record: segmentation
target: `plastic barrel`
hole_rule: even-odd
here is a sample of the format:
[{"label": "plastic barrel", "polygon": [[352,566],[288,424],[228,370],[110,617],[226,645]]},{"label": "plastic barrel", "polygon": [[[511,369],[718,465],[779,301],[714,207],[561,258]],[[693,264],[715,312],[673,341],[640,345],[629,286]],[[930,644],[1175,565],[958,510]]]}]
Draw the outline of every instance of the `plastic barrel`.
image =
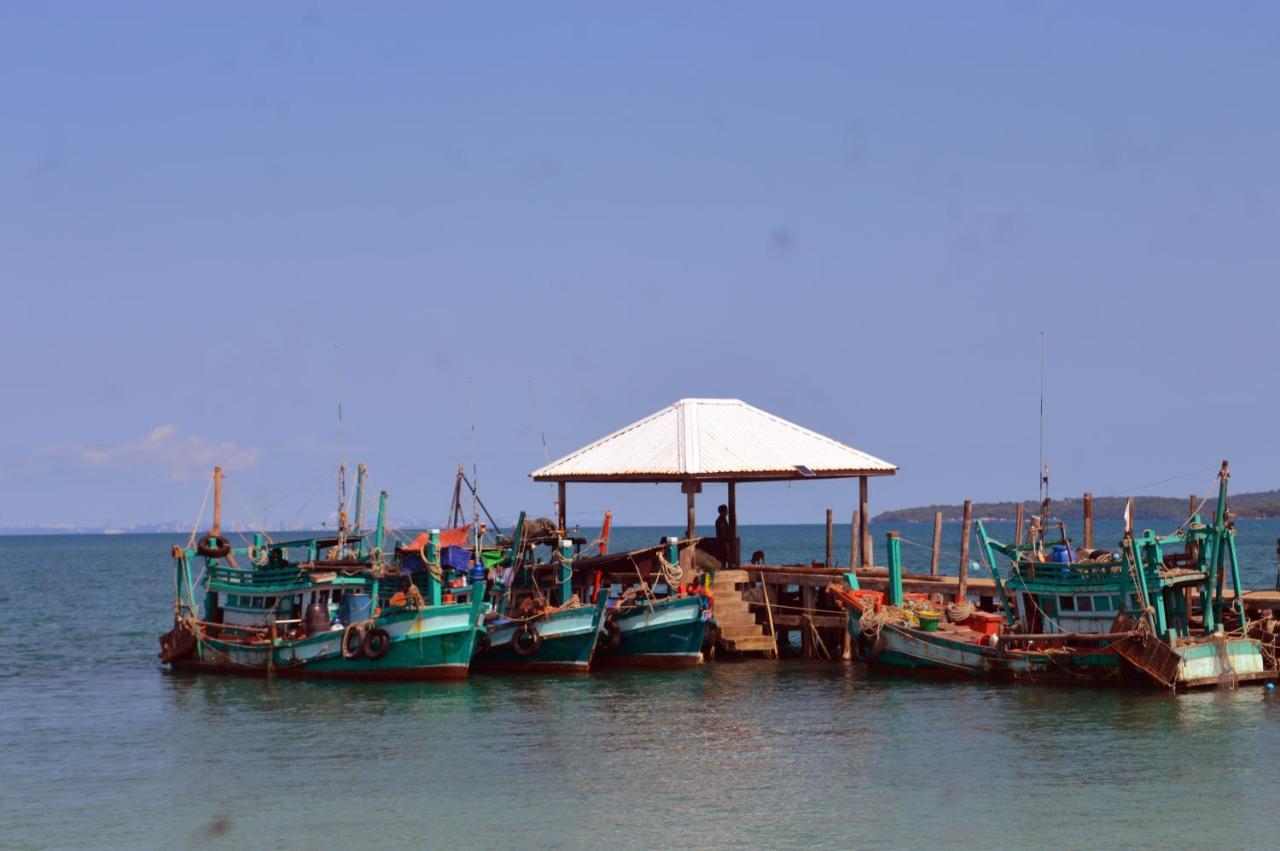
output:
[{"label": "plastic barrel", "polygon": [[1051,561],[1057,563],[1070,563],[1072,560],[1072,555],[1069,546],[1060,544],[1053,546],[1051,553]]},{"label": "plastic barrel", "polygon": [[372,600],[368,594],[356,592],[347,592],[341,598],[341,618],[346,625],[369,619],[372,615]]}]

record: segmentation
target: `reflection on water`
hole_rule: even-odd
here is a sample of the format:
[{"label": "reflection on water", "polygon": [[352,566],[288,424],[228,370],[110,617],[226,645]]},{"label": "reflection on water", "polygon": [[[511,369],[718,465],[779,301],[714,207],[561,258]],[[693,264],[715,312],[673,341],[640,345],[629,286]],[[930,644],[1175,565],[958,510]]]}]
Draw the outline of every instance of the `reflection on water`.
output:
[{"label": "reflection on water", "polygon": [[[164,673],[157,667],[155,638],[168,616],[169,589],[163,539],[149,538],[0,540],[0,646],[6,650],[0,737],[7,768],[0,784],[0,842],[7,846],[120,847],[271,845],[281,847],[387,844],[540,847],[952,845],[1017,847],[1184,846],[1204,836],[1225,847],[1268,844],[1280,780],[1280,699],[1258,688],[1182,695],[869,678],[859,666],[808,662],[719,664],[688,673],[611,672],[583,677],[474,677],[465,683],[357,684],[254,680]],[[135,607],[123,613],[105,601],[67,603],[50,618],[16,587],[92,587],[104,577]]]}]

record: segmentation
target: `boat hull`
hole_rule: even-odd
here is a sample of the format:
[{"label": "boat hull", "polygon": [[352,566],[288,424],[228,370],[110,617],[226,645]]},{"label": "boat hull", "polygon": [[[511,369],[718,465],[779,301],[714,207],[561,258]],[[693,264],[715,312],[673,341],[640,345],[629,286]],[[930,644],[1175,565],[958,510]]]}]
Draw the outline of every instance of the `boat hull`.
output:
[{"label": "boat hull", "polygon": [[891,624],[882,627],[873,640],[861,632],[859,613],[850,612],[849,629],[856,653],[871,669],[945,678],[1005,680],[1050,684],[1061,683],[1106,685],[1119,682],[1120,670],[1118,657],[1105,647],[1091,648],[1088,652],[1053,653],[997,648],[949,637],[945,632],[932,632]]},{"label": "boat hull", "polygon": [[592,668],[687,668],[703,664],[702,647],[705,639],[708,620],[702,598],[698,596],[687,596],[640,603],[625,613],[614,612],[611,616],[621,635],[616,647],[598,652],[592,662]]},{"label": "boat hull", "polygon": [[466,677],[483,626],[479,624],[480,602],[396,611],[375,619],[373,626],[386,631],[391,640],[385,654],[375,659],[360,654],[344,656],[342,646],[345,630],[340,629],[295,640],[278,640],[274,646],[266,642],[247,643],[213,635],[207,629],[189,656],[171,661],[172,669],[208,673],[305,679],[386,680],[390,681],[460,679]]},{"label": "boat hull", "polygon": [[604,599],[596,606],[585,606],[553,612],[531,622],[541,639],[537,649],[528,655],[522,655],[515,650],[512,640],[521,622],[497,622],[489,626],[489,647],[478,652],[472,664],[474,670],[501,673],[585,673],[589,671],[604,615]]}]

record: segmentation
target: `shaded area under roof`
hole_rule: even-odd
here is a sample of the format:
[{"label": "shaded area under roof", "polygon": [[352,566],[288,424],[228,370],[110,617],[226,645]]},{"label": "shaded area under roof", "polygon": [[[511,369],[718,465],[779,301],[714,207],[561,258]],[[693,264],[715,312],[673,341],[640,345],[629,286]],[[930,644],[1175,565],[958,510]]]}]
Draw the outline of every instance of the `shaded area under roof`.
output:
[{"label": "shaded area under roof", "polygon": [[735,399],[683,399],[557,460],[529,474],[537,481],[626,482],[696,481],[709,482],[744,480],[772,481],[886,475],[894,475],[897,466]]}]

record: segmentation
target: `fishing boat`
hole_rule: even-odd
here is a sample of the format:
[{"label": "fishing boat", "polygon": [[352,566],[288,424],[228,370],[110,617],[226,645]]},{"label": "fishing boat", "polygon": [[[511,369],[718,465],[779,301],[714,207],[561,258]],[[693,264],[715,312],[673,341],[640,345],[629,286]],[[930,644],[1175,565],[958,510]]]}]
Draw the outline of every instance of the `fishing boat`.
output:
[{"label": "fishing boat", "polygon": [[365,470],[360,464],[356,494],[356,529],[347,531],[344,499],[340,499],[338,535],[276,542],[259,532],[246,547],[233,547],[221,531],[222,469],[213,472],[214,516],[209,531],[175,548],[174,627],[161,638],[161,661],[175,670],[259,676],[310,678],[405,680],[465,678],[483,627],[486,584],[481,570],[467,576],[468,584],[445,595],[446,573],[440,562],[439,532],[432,532],[417,554],[423,569],[384,555],[387,493],[381,492],[373,541],[358,528]]},{"label": "fishing boat", "polygon": [[[848,587],[832,586],[832,594],[849,612],[849,626],[856,654],[873,668],[950,676],[998,678],[1034,682],[1128,683],[1178,689],[1225,686],[1276,679],[1273,657],[1251,633],[1243,602],[1234,531],[1227,509],[1228,464],[1222,463],[1215,516],[1206,524],[1197,512],[1172,535],[1134,534],[1130,523],[1116,551],[1076,552],[1060,521],[1056,540],[1047,538],[1047,499],[1024,544],[1005,545],[989,537],[981,521],[976,527],[999,597],[1001,613],[976,611],[966,600],[941,608],[903,595],[900,542],[896,532],[888,535],[889,600],[858,589],[856,576],[847,577]],[[1224,587],[1229,574],[1234,592],[1234,604],[1226,606]]]},{"label": "fishing boat", "polygon": [[[667,538],[662,545],[579,560],[576,565],[577,572],[602,595],[610,596],[600,643],[592,663],[592,668],[670,668],[693,667],[703,663],[709,629],[714,629],[712,597],[697,589],[711,587],[707,577],[685,576],[691,570],[681,566],[679,543],[676,538]],[[601,577],[625,575],[633,570],[637,580],[629,584],[601,585]],[[686,562],[694,555],[691,544]],[[616,596],[611,593],[616,586],[619,590]]]},{"label": "fishing boat", "polygon": [[[572,589],[574,540],[561,537],[560,531],[537,538],[531,536],[525,514],[521,514],[513,530],[511,545],[505,556],[503,579],[491,585],[490,610],[486,618],[487,633],[473,663],[475,670],[517,673],[587,673],[604,623],[608,594],[597,593],[593,603],[583,603]],[[536,550],[542,543],[551,545],[552,557],[544,564],[537,563]]]}]

